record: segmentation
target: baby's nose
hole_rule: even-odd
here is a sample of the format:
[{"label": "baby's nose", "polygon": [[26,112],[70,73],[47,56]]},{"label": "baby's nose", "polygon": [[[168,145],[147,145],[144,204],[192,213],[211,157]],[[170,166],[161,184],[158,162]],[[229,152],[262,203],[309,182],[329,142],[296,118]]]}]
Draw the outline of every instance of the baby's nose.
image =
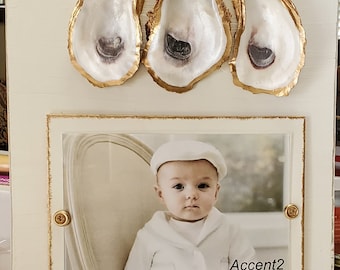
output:
[{"label": "baby's nose", "polygon": [[189,187],[187,188],[186,197],[188,199],[198,199],[198,192],[197,188],[193,187]]}]

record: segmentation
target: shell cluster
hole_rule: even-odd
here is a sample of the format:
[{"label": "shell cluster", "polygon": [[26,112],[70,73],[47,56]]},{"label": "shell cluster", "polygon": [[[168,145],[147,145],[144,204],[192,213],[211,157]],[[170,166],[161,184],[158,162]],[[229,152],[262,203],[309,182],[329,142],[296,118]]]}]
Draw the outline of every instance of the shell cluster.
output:
[{"label": "shell cluster", "polygon": [[291,0],[230,0],[236,19],[236,31],[232,33],[232,15],[223,0],[197,0],[193,1],[173,0],[157,0],[147,15],[148,19],[145,25],[145,40],[142,33],[140,18],[145,0],[78,0],[69,24],[68,48],[71,61],[78,71],[94,85],[100,87],[120,85],[133,76],[142,63],[157,84],[169,91],[181,93],[192,89],[195,84],[226,63],[229,65],[234,84],[253,93],[265,93],[280,96],[288,95],[291,89],[295,86],[304,63],[306,38],[299,14]]}]

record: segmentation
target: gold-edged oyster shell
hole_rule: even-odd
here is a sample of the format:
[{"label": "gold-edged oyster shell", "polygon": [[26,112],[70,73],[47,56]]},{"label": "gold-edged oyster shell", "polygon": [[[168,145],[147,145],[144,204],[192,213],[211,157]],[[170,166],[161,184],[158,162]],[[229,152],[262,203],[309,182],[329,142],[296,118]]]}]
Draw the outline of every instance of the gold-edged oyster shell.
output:
[{"label": "gold-edged oyster shell", "polygon": [[221,66],[227,59],[231,50],[231,41],[230,18],[229,13],[222,0],[197,0],[193,1],[183,0],[157,0],[153,9],[148,13],[149,19],[146,25],[148,35],[143,57],[142,61],[150,74],[159,85],[167,90],[177,92],[184,92],[192,89],[193,85],[207,75]]},{"label": "gold-edged oyster shell", "polygon": [[305,33],[298,13],[294,5],[291,0],[233,0],[234,7],[238,21],[238,28],[236,33],[233,54],[229,63],[233,77],[234,84],[254,93],[265,93],[280,96],[288,95],[291,89],[296,85],[300,71],[304,64],[305,56],[305,46],[306,42]]},{"label": "gold-edged oyster shell", "polygon": [[68,48],[71,61],[78,71],[94,85],[99,87],[103,87],[122,84],[128,79],[137,71],[140,62],[141,32],[138,10],[143,3],[137,3],[137,0],[122,0],[118,1],[106,0],[78,0],[71,17],[69,25]]}]

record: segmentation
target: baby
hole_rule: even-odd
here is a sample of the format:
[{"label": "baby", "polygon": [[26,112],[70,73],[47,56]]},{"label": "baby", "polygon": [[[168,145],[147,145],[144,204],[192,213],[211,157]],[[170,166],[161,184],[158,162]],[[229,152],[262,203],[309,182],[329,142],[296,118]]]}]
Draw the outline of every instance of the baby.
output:
[{"label": "baby", "polygon": [[223,156],[216,148],[209,144],[197,141],[171,141],[160,146],[152,157],[150,165],[157,179],[155,190],[158,197],[166,207],[167,211],[158,211],[153,216],[138,233],[124,270],[164,269],[191,270],[217,270],[224,269],[228,270],[236,260],[238,264],[250,262],[254,257],[255,253],[253,248],[246,238],[242,235],[238,228],[228,222],[227,217],[214,207],[220,188],[220,181],[226,174],[227,170]]}]

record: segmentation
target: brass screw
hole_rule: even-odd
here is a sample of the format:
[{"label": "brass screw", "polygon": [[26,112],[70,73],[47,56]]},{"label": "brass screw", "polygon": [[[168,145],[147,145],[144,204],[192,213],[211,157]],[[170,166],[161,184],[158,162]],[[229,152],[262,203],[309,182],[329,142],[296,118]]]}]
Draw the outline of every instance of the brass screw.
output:
[{"label": "brass screw", "polygon": [[63,227],[69,225],[71,221],[71,217],[68,211],[62,210],[58,211],[54,214],[54,220],[57,225]]},{"label": "brass screw", "polygon": [[290,219],[294,219],[295,218],[299,215],[299,211],[298,207],[294,204],[289,204],[285,207],[284,212],[286,217]]}]

